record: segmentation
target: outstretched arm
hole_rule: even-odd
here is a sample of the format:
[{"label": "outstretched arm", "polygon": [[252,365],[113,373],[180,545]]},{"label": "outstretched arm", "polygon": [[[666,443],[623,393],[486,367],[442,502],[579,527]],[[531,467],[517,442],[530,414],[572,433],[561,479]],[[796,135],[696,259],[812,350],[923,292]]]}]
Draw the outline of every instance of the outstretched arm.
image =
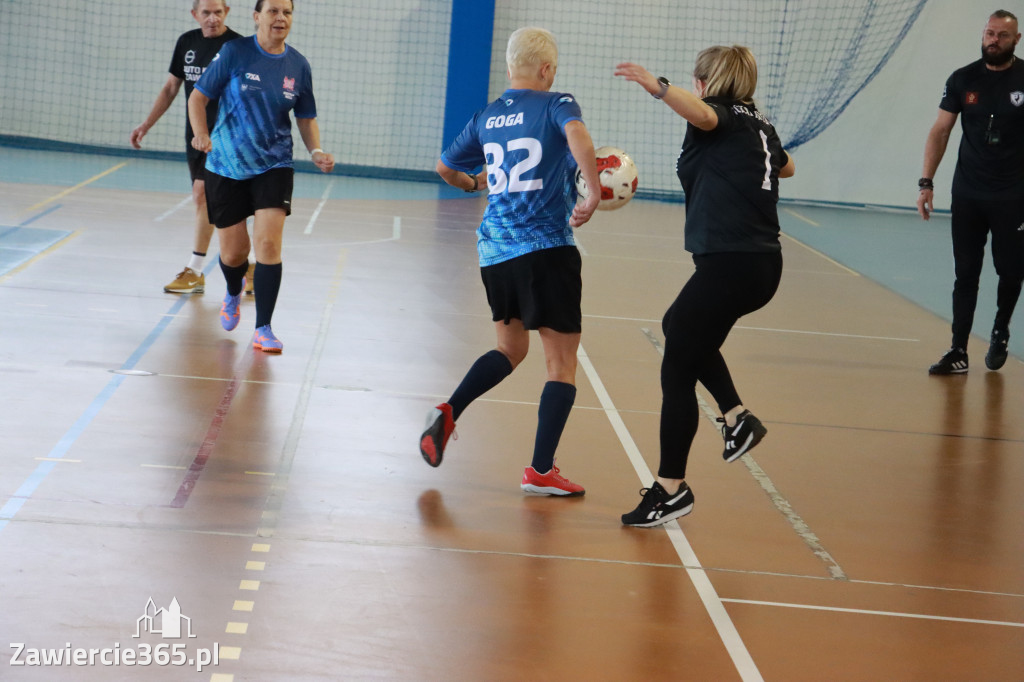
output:
[{"label": "outstretched arm", "polygon": [[[718,117],[715,110],[694,94],[671,84],[661,99],[679,115],[701,130],[713,130],[718,125]],[[617,65],[614,75],[623,77],[627,80],[640,84],[646,91],[652,95],[659,93],[662,87],[657,78],[643,67],[637,64],[627,62]]]}]

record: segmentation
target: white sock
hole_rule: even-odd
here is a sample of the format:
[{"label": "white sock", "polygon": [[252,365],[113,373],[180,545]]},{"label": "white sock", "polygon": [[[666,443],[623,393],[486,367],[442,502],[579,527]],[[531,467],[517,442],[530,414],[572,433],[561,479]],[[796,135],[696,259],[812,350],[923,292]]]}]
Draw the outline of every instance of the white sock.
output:
[{"label": "white sock", "polygon": [[195,272],[201,274],[205,259],[205,255],[200,255],[194,252],[193,251],[187,266]]}]

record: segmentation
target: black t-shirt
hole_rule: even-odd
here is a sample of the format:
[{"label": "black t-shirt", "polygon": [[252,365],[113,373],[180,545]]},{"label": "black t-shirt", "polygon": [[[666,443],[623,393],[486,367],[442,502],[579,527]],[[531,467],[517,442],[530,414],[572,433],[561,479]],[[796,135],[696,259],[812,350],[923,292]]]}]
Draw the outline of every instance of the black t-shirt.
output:
[{"label": "black t-shirt", "polygon": [[[193,134],[187,114],[187,100],[205,69],[211,63],[223,44],[241,36],[229,28],[220,36],[212,38],[204,37],[201,29],[197,28],[182,34],[177,41],[169,68],[169,73],[184,81],[186,102],[186,144],[190,143]],[[207,107],[207,126],[212,130],[217,117],[217,101],[211,100]]]},{"label": "black t-shirt", "polygon": [[953,183],[954,192],[981,198],[997,199],[1017,197],[1024,191],[1024,62],[1017,60],[1007,69],[999,71],[989,70],[981,59],[954,72],[948,79],[939,105],[941,109],[961,116],[962,135]]},{"label": "black t-shirt", "polygon": [[685,249],[696,255],[727,252],[777,252],[781,250],[777,209],[779,170],[788,160],[774,127],[753,105],[726,99],[709,97],[704,100],[718,114],[718,124],[714,130],[704,131],[688,123],[676,170],[686,198]]}]

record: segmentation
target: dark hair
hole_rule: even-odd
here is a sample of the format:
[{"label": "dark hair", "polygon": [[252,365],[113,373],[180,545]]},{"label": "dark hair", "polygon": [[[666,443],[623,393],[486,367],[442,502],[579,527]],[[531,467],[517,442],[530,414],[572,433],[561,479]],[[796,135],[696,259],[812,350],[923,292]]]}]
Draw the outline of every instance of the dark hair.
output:
[{"label": "dark hair", "polygon": [[[256,12],[260,12],[264,3],[264,0],[257,0],[254,11]],[[291,0],[292,8],[293,10],[294,8],[294,0]]]},{"label": "dark hair", "polygon": [[1016,16],[1012,13],[1006,10],[1000,9],[992,14],[990,18],[1004,19],[1008,18],[1016,22],[1018,21]]}]

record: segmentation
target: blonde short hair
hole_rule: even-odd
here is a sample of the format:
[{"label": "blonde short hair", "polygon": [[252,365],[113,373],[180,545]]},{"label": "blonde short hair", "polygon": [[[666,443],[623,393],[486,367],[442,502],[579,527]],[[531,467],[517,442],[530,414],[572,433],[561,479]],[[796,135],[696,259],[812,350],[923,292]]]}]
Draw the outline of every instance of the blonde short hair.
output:
[{"label": "blonde short hair", "polygon": [[557,44],[553,34],[548,30],[537,27],[523,27],[512,33],[509,39],[506,52],[506,61],[509,71],[514,74],[519,70],[525,67],[538,67],[544,63],[551,63],[552,67],[557,67],[558,55]]},{"label": "blonde short hair", "polygon": [[747,102],[752,102],[757,82],[757,66],[753,54],[749,48],[737,45],[729,47],[719,45],[704,49],[698,55],[693,74],[694,78],[705,83],[705,96],[722,97]]}]

